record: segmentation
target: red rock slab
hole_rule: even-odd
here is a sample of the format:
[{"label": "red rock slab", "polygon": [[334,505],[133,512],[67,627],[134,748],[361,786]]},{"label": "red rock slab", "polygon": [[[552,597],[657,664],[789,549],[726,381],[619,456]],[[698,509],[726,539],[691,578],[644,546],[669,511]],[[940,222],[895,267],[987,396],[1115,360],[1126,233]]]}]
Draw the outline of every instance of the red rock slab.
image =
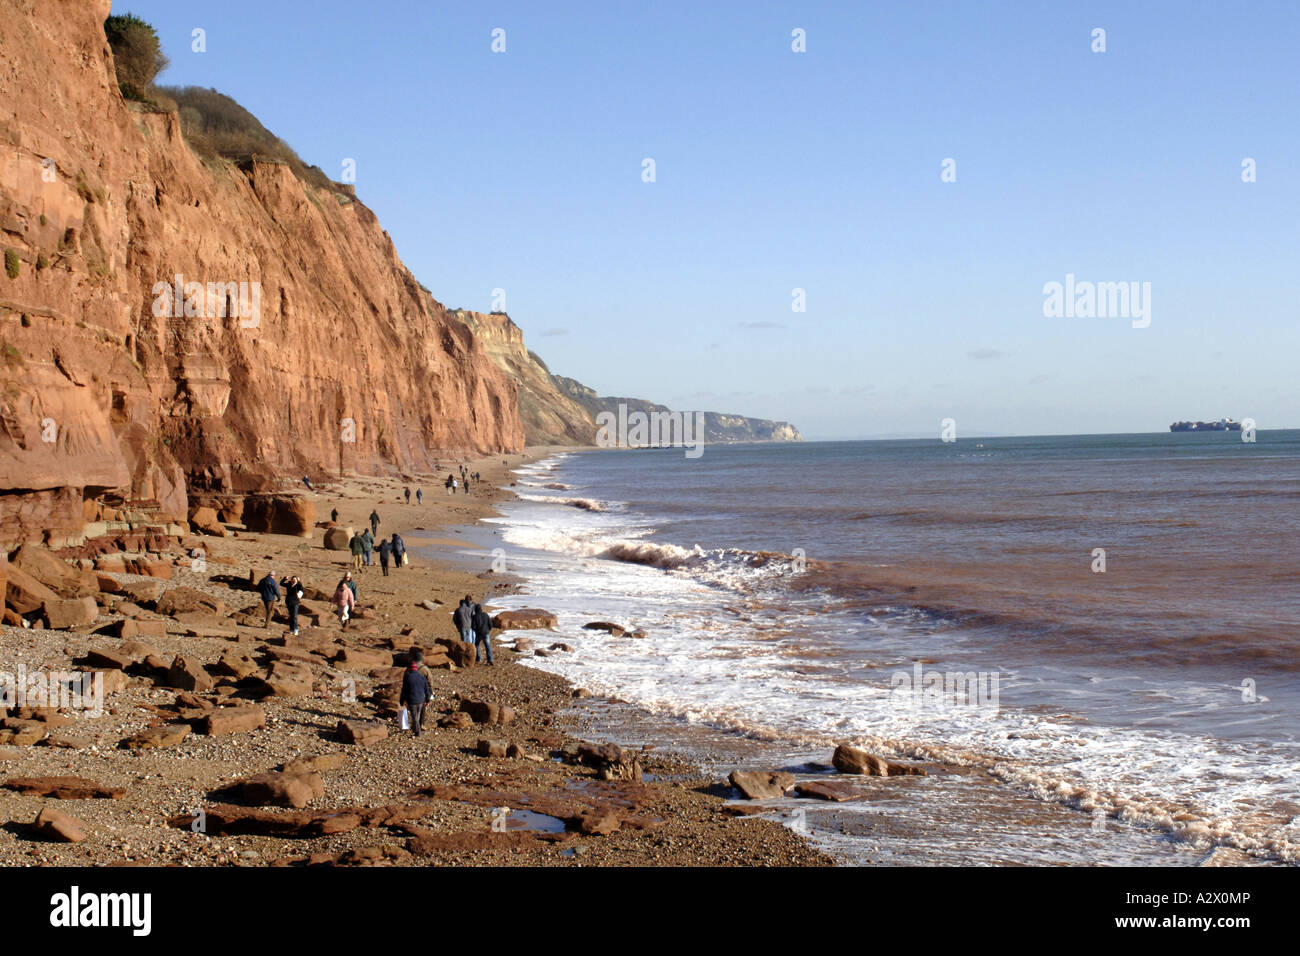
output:
[{"label": "red rock slab", "polygon": [[798,796],[835,802],[842,802],[863,799],[867,796],[863,791],[849,784],[824,781],[814,781],[797,784],[794,791]]},{"label": "red rock slab", "polygon": [[119,799],[125,796],[126,792],[124,788],[106,787],[84,778],[69,776],[50,776],[48,777],[34,777],[12,778],[4,782],[3,787],[25,795],[32,795],[58,799]]}]

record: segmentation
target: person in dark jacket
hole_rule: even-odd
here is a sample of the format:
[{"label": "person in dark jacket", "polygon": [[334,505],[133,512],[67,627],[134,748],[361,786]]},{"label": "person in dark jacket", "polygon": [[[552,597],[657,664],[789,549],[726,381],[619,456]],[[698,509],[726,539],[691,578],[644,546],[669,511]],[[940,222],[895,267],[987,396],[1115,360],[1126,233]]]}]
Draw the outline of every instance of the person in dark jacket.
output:
[{"label": "person in dark jacket", "polygon": [[372,565],[372,553],[374,546],[374,536],[370,530],[366,529],[361,535],[363,550],[363,562],[364,566],[368,567]]},{"label": "person in dark jacket", "polygon": [[264,605],[265,612],[264,627],[269,627],[274,604],[281,596],[280,588],[275,578],[274,571],[270,570],[261,580],[257,587]]},{"label": "person in dark jacket", "polygon": [[432,688],[426,673],[422,672],[423,652],[417,649],[413,652],[411,662],[403,678],[399,700],[399,704],[407,708],[410,719],[411,729],[415,736],[420,736],[424,709],[432,695]]},{"label": "person in dark jacket", "polygon": [[372,510],[368,520],[370,522],[372,537],[377,537],[377,527],[380,522],[380,519],[377,510]]},{"label": "person in dark jacket", "polygon": [[404,542],[400,535],[395,532],[391,538],[391,543],[395,567],[399,567],[403,565],[403,558],[406,551]]},{"label": "person in dark jacket", "polygon": [[417,504],[422,504],[422,488],[417,488],[416,492],[416,496]]},{"label": "person in dark jacket", "polygon": [[409,487],[404,487],[405,502],[409,505],[410,500],[411,496],[411,491]]},{"label": "person in dark jacket", "polygon": [[337,524],[338,518],[338,512],[337,508],[333,508],[331,512],[331,522]]},{"label": "person in dark jacket", "polygon": [[474,639],[472,628],[472,620],[473,606],[470,596],[465,596],[452,614],[454,624],[464,642],[473,643]]},{"label": "person in dark jacket", "polygon": [[284,597],[289,620],[289,632],[293,635],[298,635],[299,631],[298,615],[299,607],[305,592],[302,584],[298,576],[292,575],[282,582],[284,589]]},{"label": "person in dark jacket", "polygon": [[381,539],[377,549],[383,576],[388,576],[392,550],[391,542],[387,539]]},{"label": "person in dark jacket", "polygon": [[476,661],[480,660],[485,648],[488,666],[494,666],[493,652],[490,640],[490,633],[492,626],[491,618],[480,605],[475,604],[472,615],[472,625],[477,644]]},{"label": "person in dark jacket", "polygon": [[[429,684],[432,689],[434,682],[433,673],[427,665],[423,661],[423,652],[416,649],[420,655],[420,659],[415,661],[419,673],[425,677]],[[421,712],[419,723],[422,726],[428,714],[429,707],[428,706]],[[431,693],[429,703],[433,702]]]},{"label": "person in dark jacket", "polygon": [[354,601],[359,599],[358,587],[351,573],[352,572],[347,572],[344,578],[344,582],[351,591],[353,595]]}]

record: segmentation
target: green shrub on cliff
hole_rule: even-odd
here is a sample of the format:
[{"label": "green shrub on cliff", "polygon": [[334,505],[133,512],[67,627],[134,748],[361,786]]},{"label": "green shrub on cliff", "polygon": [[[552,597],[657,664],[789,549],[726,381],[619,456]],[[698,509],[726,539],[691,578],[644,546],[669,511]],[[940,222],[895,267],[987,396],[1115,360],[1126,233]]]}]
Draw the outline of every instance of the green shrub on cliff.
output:
[{"label": "green shrub on cliff", "polygon": [[4,255],[5,271],[10,280],[17,279],[20,273],[20,259],[18,253],[12,249],[7,249]]},{"label": "green shrub on cliff", "polygon": [[148,102],[154,79],[170,62],[163,52],[155,29],[147,22],[132,14],[108,16],[104,23],[105,33],[113,53],[119,88],[125,98]]},{"label": "green shrub on cliff", "polygon": [[160,88],[159,92],[177,103],[184,137],[198,154],[207,158],[219,157],[238,162],[257,158],[282,162],[289,166],[300,179],[317,186],[331,188],[331,181],[319,167],[307,165],[289,145],[263,126],[256,117],[230,97],[215,90],[191,86]]}]

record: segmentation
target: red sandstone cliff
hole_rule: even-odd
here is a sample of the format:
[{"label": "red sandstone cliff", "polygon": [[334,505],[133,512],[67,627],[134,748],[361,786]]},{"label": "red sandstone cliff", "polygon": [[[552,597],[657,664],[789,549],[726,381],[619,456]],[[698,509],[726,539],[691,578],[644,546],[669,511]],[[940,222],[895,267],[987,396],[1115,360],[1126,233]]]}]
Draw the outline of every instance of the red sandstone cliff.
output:
[{"label": "red sandstone cliff", "polygon": [[515,381],[518,389],[518,409],[529,445],[592,445],[597,429],[592,415],[560,390],[545,364],[525,346],[522,330],[504,313],[486,314],[465,310],[449,313],[466,324],[491,358]]},{"label": "red sandstone cliff", "polygon": [[[514,382],[489,358],[467,327],[454,319],[411,277],[373,213],[345,191],[308,187],[284,165],[266,162],[204,164],[183,141],[176,114],[152,112],[122,99],[103,27],[109,0],[0,0],[3,28],[0,64],[0,237],[9,269],[0,279],[0,545],[78,536],[85,495],[159,501],[162,512],[184,517],[187,491],[246,491],[277,475],[347,470],[429,469],[440,452],[517,450],[524,444]],[[250,318],[217,314],[239,300],[221,289],[200,301],[207,315],[156,315],[156,283],[171,284],[178,274],[188,283],[259,283],[260,310]]]}]

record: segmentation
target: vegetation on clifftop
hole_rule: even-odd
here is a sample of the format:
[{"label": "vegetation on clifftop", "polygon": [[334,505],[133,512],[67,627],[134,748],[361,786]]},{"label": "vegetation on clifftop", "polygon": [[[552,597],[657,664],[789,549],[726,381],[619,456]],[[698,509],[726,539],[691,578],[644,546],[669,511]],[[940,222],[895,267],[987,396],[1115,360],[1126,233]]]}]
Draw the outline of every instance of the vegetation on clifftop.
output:
[{"label": "vegetation on clifftop", "polygon": [[131,13],[109,16],[104,23],[105,33],[113,52],[119,88],[125,98],[152,103],[150,96],[155,78],[170,62],[162,51],[160,41],[153,26]]},{"label": "vegetation on clifftop", "polygon": [[192,86],[180,87],[154,86],[154,80],[169,62],[162,50],[156,31],[149,23],[130,13],[108,17],[104,24],[105,33],[113,52],[119,88],[124,97],[165,111],[178,113],[185,140],[197,154],[206,159],[222,158],[236,163],[256,159],[285,163],[304,182],[323,188],[334,188],[330,179],[319,167],[307,165],[290,146],[261,124],[256,117],[231,98],[215,90]]},{"label": "vegetation on clifftop", "polygon": [[319,167],[307,165],[290,146],[265,127],[256,117],[230,97],[214,89],[190,87],[160,87],[160,91],[177,104],[185,139],[198,154],[207,158],[220,157],[237,162],[256,158],[281,162],[289,166],[301,180],[322,188],[332,188],[331,180]]}]

